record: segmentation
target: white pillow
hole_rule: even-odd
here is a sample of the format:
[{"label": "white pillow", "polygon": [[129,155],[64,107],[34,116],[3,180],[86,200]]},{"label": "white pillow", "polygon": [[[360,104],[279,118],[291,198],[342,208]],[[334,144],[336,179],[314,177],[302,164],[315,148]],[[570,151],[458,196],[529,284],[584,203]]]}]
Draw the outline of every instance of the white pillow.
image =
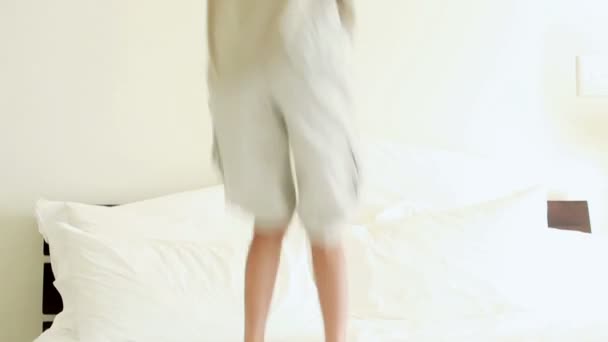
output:
[{"label": "white pillow", "polygon": [[[56,281],[61,282],[67,275],[69,270],[65,264],[71,259],[65,255],[66,249],[60,248],[49,241],[48,233],[62,223],[68,223],[75,227],[92,233],[106,235],[125,235],[182,240],[212,239],[216,237],[246,237],[250,230],[250,219],[226,209],[222,185],[184,192],[113,207],[106,207],[61,201],[39,200],[36,205],[36,216],[40,232],[50,244],[51,254],[51,262]],[[74,292],[66,285],[59,289],[65,309],[55,318],[54,325],[69,328],[74,325],[72,297]]]},{"label": "white pillow", "polygon": [[[48,231],[48,237],[54,249],[63,249],[69,271],[63,278],[57,280],[56,285],[62,292],[71,295],[70,303],[74,305],[73,315],[80,340],[93,342],[100,341],[173,341],[177,342],[206,341],[236,341],[242,338],[243,275],[249,237],[227,241],[191,241],[165,240],[124,235],[105,235],[93,234],[63,223]],[[291,336],[320,334],[321,328],[310,272],[306,269],[302,254],[303,230],[293,230],[289,233],[273,304],[273,310],[269,332],[289,340],[288,328]]]},{"label": "white pillow", "polygon": [[547,228],[546,205],[546,194],[542,189],[534,188],[505,198],[464,208],[426,214],[412,215],[395,210],[382,213],[378,220],[347,234],[346,244],[348,253],[352,308],[354,316],[362,318],[400,319],[428,323],[432,321],[500,313],[516,309],[513,297],[503,292],[501,284],[504,280],[503,267],[510,262],[510,256],[517,251],[518,241],[525,238],[526,232]]},{"label": "white pillow", "polygon": [[[60,223],[68,223],[78,228],[97,234],[124,234],[156,238],[175,239],[211,239],[216,232],[224,230],[227,225],[236,230],[235,235],[242,234],[244,229],[249,226],[249,219],[225,208],[223,186],[216,186],[198,190],[179,193],[113,207],[107,207],[62,201],[39,200],[36,205],[36,216],[40,233],[46,238],[48,230]],[[66,259],[61,256],[62,250],[55,249],[51,255],[51,259],[55,276],[60,278],[63,273],[62,261]],[[177,224],[181,222],[191,224]]]},{"label": "white pillow", "polygon": [[407,145],[387,142],[376,142],[368,145],[364,153],[364,183],[362,189],[362,200],[358,223],[370,222],[388,206],[394,207],[399,206],[400,210],[411,215],[416,213],[447,210],[497,199],[542,183],[532,170],[500,159],[500,157],[489,158],[463,153],[428,147]]},{"label": "white pillow", "polygon": [[238,339],[240,332],[239,317],[243,316],[238,310],[242,301],[241,291],[244,260],[247,249],[246,240],[234,241],[231,245],[217,246],[207,244],[131,238],[127,237],[116,239],[90,234],[63,224],[51,237],[52,242],[71,249],[68,253],[72,256],[69,276],[57,281],[58,288],[62,290],[66,286],[75,290],[76,320],[79,339],[85,341],[189,341],[206,340],[211,336],[216,336],[222,340]]}]

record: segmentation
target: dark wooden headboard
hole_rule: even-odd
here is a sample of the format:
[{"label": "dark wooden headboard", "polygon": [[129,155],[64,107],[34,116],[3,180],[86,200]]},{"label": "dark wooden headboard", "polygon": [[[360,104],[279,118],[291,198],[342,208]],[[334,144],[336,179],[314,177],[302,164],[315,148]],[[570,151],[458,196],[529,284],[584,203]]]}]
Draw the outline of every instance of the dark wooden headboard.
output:
[{"label": "dark wooden headboard", "polygon": [[63,310],[63,305],[61,297],[53,284],[55,280],[50,261],[50,253],[48,244],[45,241],[43,251],[45,258],[43,269],[43,294],[42,303],[43,323],[42,330],[44,331],[51,327],[54,316]]},{"label": "dark wooden headboard", "polygon": [[[548,201],[548,208],[547,212],[549,227],[553,228],[591,233],[591,229],[588,205],[587,201]],[[43,295],[43,315],[44,319],[43,326],[43,330],[47,329],[51,326],[55,315],[62,311],[63,304],[60,296],[53,284],[54,278],[49,259],[49,247],[45,242],[43,251],[46,258],[44,268]]]}]

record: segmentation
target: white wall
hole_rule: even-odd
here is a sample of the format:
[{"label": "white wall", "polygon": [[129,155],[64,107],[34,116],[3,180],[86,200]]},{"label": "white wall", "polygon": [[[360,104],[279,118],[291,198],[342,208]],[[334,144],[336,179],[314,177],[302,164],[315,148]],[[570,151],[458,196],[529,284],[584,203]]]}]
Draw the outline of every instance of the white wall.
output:
[{"label": "white wall", "polygon": [[162,2],[158,1],[84,0],[37,1],[29,0],[2,0],[0,6],[0,222],[0,342],[31,342],[41,327],[42,242],[35,228],[32,209],[34,200],[40,196],[78,200],[96,203],[118,203],[179,190],[188,189],[215,182],[209,161],[210,126],[206,108],[205,59],[205,2],[199,1]]},{"label": "white wall", "polygon": [[359,5],[361,29],[357,38],[359,62],[362,66],[360,125],[374,136],[390,137],[408,142],[432,144],[447,148],[503,156],[513,162],[514,167],[525,168],[544,175],[554,198],[591,200],[592,218],[596,231],[608,231],[608,219],[604,205],[608,207],[608,139],[605,131],[608,126],[608,98],[584,99],[576,97],[576,55],[608,52],[608,23],[605,19],[608,5],[600,0],[527,1],[523,0],[410,1],[394,0],[368,1],[360,0]]},{"label": "white wall", "polygon": [[[122,202],[216,182],[208,158],[210,121],[206,113],[204,15],[203,1],[166,2],[137,0],[123,1],[60,0],[51,2],[24,0],[3,0],[0,4],[0,199],[0,341],[29,342],[40,330],[41,276],[41,244],[32,219],[33,200],[42,195],[97,203]],[[361,67],[360,123],[367,137],[379,136],[487,154],[499,153],[525,168],[537,167],[550,173],[557,196],[593,198],[594,212],[601,213],[606,187],[594,191],[590,185],[604,183],[608,170],[608,142],[601,127],[608,127],[608,100],[588,100],[575,98],[574,56],[607,46],[608,25],[600,16],[607,8],[597,0],[574,0],[548,1],[535,7],[523,0],[477,0],[447,1],[359,0],[358,56]],[[594,184],[571,180],[582,174]],[[575,165],[574,171],[565,171],[565,167]],[[598,213],[594,221],[601,223],[602,217]]]}]

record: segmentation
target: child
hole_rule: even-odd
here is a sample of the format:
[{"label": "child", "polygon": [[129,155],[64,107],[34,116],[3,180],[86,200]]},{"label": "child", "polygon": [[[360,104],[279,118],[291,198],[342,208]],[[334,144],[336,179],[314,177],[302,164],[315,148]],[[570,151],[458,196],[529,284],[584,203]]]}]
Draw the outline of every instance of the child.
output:
[{"label": "child", "polygon": [[[314,271],[325,327],[326,342],[346,342],[347,298],[344,254],[340,239],[341,226],[356,204],[358,192],[358,166],[352,138],[353,115],[349,62],[353,16],[352,3],[342,0],[208,0],[208,33],[210,57],[209,70],[210,102],[214,131],[214,155],[223,176],[227,199],[253,214],[255,218],[254,234],[248,256],[245,280],[245,342],[264,342],[265,328],[278,267],[283,236],[296,208],[311,241]],[[293,159],[295,178],[292,174],[291,155]]]}]

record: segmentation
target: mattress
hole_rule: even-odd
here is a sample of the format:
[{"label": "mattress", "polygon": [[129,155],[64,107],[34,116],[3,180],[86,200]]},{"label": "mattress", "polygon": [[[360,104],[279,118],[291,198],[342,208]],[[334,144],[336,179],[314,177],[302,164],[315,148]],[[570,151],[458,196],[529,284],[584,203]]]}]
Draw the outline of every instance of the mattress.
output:
[{"label": "mattress", "polygon": [[[608,340],[608,328],[605,324],[601,324],[600,319],[592,319],[590,314],[576,317],[563,317],[553,316],[549,313],[541,314],[520,314],[498,317],[486,317],[467,319],[457,319],[447,322],[438,322],[424,326],[412,326],[404,321],[388,320],[352,320],[349,342],[405,342],[409,341],[424,342],[456,341],[479,342],[526,342],[530,341],[541,342],[604,342]],[[52,328],[34,342],[78,342],[77,338],[68,329]],[[288,342],[322,342],[322,337],[290,337]],[[270,337],[268,342],[287,342],[285,339],[278,339]]]}]

